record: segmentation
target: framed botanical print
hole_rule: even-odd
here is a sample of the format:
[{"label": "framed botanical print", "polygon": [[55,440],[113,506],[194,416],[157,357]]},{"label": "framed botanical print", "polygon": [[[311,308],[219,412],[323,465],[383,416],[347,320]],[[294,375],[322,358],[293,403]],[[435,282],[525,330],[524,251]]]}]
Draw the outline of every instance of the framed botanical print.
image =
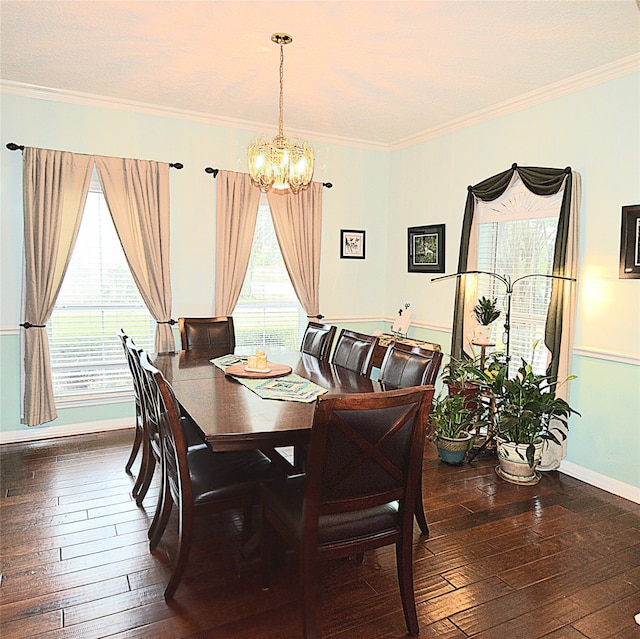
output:
[{"label": "framed botanical print", "polygon": [[408,228],[408,272],[445,273],[445,224],[439,224],[433,225]]},{"label": "framed botanical print", "polygon": [[619,279],[640,279],[640,205],[622,206],[622,215],[619,270]]},{"label": "framed botanical print", "polygon": [[365,230],[341,230],[341,242],[340,257],[343,259],[365,259]]}]

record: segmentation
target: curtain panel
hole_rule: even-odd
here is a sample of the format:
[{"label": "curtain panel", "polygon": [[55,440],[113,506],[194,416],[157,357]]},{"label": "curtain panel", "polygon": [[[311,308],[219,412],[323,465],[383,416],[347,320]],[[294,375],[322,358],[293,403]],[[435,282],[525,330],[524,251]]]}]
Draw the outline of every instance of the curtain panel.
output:
[{"label": "curtain panel", "polygon": [[170,223],[169,164],[152,161],[97,156],[95,160],[98,174],[104,195],[130,269],[142,298],[149,311],[157,323],[155,341],[155,351],[159,353],[175,351],[175,342],[171,326],[172,295],[170,277]]},{"label": "curtain panel", "polygon": [[214,316],[227,316],[231,315],[239,297],[249,261],[255,228],[260,197],[260,190],[252,184],[249,174],[221,170],[217,176],[216,197],[216,239],[215,280],[215,299]]},{"label": "curtain panel", "polygon": [[169,164],[80,154],[61,151],[24,147],[23,160],[24,265],[22,301],[22,360],[21,381],[22,399],[21,422],[32,427],[49,422],[57,418],[52,385],[50,357],[46,326],[55,305],[77,237],[89,189],[93,169],[96,165],[106,200],[128,263],[145,304],[158,323],[155,346],[157,352],[174,351],[175,343],[170,326],[171,292],[169,273]]},{"label": "curtain panel", "polygon": [[57,416],[54,400],[46,324],[52,313],[76,240],[89,188],[94,159],[92,156],[52,150],[25,147],[23,155],[23,186],[24,252],[21,326],[25,329],[22,334],[22,367],[21,374],[22,398],[21,423],[34,426],[53,421]]},{"label": "curtain panel", "polygon": [[[489,202],[499,198],[510,185],[516,172],[526,187],[535,195],[546,196],[557,194],[564,185],[564,192],[560,208],[553,262],[553,275],[577,278],[578,226],[581,197],[581,177],[569,167],[564,169],[533,167],[519,167],[514,163],[511,168],[468,188],[461,235],[458,273],[477,268],[475,209],[477,200]],[[547,374],[561,381],[569,374],[571,363],[576,293],[575,283],[566,280],[552,279],[551,297],[545,327],[545,344],[551,354]],[[458,359],[464,358],[465,310],[471,299],[465,292],[464,278],[458,277],[456,287],[451,350],[451,357]],[[556,469],[566,454],[566,444],[559,446],[546,441],[540,470]],[[558,389],[558,395],[568,400],[569,390],[566,384]]]},{"label": "curtain panel", "polygon": [[314,181],[309,187],[296,194],[280,194],[269,191],[267,195],[278,242],[287,270],[298,299],[308,316],[315,317],[319,315],[319,286],[322,216],[322,184]]}]

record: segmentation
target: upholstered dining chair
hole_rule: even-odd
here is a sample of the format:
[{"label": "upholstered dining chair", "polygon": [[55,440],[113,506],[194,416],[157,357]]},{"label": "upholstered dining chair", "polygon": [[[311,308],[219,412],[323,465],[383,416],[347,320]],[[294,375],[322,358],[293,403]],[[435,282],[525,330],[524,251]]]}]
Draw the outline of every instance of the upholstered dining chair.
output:
[{"label": "upholstered dining chair", "polygon": [[194,519],[201,515],[217,513],[232,509],[244,509],[244,526],[250,526],[253,507],[258,503],[260,483],[282,477],[267,457],[257,450],[225,452],[214,452],[207,446],[188,450],[184,433],[184,422],[191,419],[180,414],[180,408],[170,385],[161,372],[150,363],[144,353],[140,358],[148,400],[152,407],[150,412],[158,417],[162,466],[161,484],[156,511],[150,530],[150,550],[156,549],[165,531],[173,505],[178,509],[179,528],[177,546],[171,576],[164,591],[164,599],[172,599],[185,571],[190,551]]},{"label": "upholstered dining chair", "polygon": [[315,639],[319,636],[317,623],[318,595],[317,585],[320,560],[358,555],[375,548],[395,543],[398,580],[406,624],[410,634],[417,635],[419,630],[416,611],[413,578],[413,513],[420,475],[425,433],[423,426],[430,410],[434,391],[432,385],[383,392],[342,395],[325,395],[317,401],[311,433],[306,474],[271,483],[262,487],[261,549],[264,587],[269,588],[275,532],[296,551],[299,557],[299,569],[305,639]]},{"label": "upholstered dining chair", "polygon": [[[434,385],[439,372],[442,360],[442,355],[440,351],[430,350],[397,342],[391,342],[386,351],[381,366],[379,380],[383,389],[402,388],[424,385]],[[419,483],[415,512],[416,520],[422,533],[428,536],[429,530],[423,505],[422,492],[422,482]]]},{"label": "upholstered dining chair", "polygon": [[340,366],[367,376],[371,374],[373,353],[378,343],[378,337],[342,329],[339,333],[331,360],[333,364]]},{"label": "upholstered dining chair", "polygon": [[179,326],[182,350],[201,349],[227,349],[229,353],[233,353],[235,346],[235,336],[233,318],[229,317],[179,317]]},{"label": "upholstered dining chair", "polygon": [[314,356],[321,361],[328,361],[336,330],[335,326],[312,321],[309,321],[301,342],[300,351]]},{"label": "upholstered dining chair", "polygon": [[[125,344],[131,366],[134,383],[138,388],[137,393],[139,397],[141,410],[142,436],[141,446],[142,452],[140,469],[131,493],[137,505],[141,506],[151,484],[156,466],[160,467],[161,460],[158,418],[151,400],[149,389],[141,364],[142,356],[148,361],[148,357],[143,349],[137,347],[130,338],[126,338]],[[182,422],[188,449],[205,448],[206,444],[199,431],[190,420],[183,416]]]},{"label": "upholstered dining chair", "polygon": [[422,385],[434,385],[439,372],[442,360],[442,355],[440,351],[431,350],[398,342],[391,342],[388,347],[383,358],[380,371],[379,380],[384,386],[399,388]]}]

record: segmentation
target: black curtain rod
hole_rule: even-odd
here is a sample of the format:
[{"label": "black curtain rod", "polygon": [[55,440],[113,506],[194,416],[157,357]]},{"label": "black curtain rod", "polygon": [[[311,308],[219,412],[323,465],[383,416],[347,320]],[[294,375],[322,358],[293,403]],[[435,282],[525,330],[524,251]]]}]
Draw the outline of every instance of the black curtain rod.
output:
[{"label": "black curtain rod", "polygon": [[[213,175],[214,179],[216,178],[219,172],[219,169],[210,167],[207,167],[204,169],[206,173],[211,174]],[[329,182],[323,182],[322,185],[324,187],[329,188],[329,189],[333,187],[333,184]]]},{"label": "black curtain rod", "polygon": [[[12,142],[6,144],[6,148],[12,151],[18,150],[23,151],[25,147],[24,145],[18,145]],[[178,162],[176,163],[169,163],[169,166],[178,170],[182,169],[184,166],[182,163]]]}]

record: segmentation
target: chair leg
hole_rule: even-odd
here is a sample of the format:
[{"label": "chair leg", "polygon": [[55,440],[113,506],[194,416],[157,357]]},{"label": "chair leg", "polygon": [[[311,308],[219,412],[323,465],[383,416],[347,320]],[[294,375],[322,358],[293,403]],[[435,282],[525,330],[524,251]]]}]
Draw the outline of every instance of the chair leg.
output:
[{"label": "chair leg", "polygon": [[172,599],[180,582],[187,564],[190,552],[193,522],[193,514],[192,507],[188,507],[185,512],[181,504],[179,519],[179,530],[177,556],[171,577],[164,593],[165,600]]},{"label": "chair leg", "polygon": [[425,515],[423,502],[422,495],[422,482],[420,482],[418,488],[416,495],[415,513],[415,517],[422,534],[429,536],[429,530]]},{"label": "chair leg", "polygon": [[398,579],[401,597],[406,624],[410,635],[415,636],[419,634],[419,626],[417,618],[413,574],[413,558],[412,539],[410,538],[401,540],[396,544],[396,559]]},{"label": "chair leg", "polygon": [[136,425],[135,435],[130,454],[125,466],[125,472],[130,475],[132,474],[131,471],[132,466],[139,452],[142,440],[142,431],[139,425]]},{"label": "chair leg", "polygon": [[150,550],[153,551],[157,546],[166,528],[173,505],[173,500],[171,496],[169,487],[163,482],[165,485],[163,486],[162,493],[163,493],[161,510],[157,522],[155,516],[152,524],[154,527],[150,540]]},{"label": "chair leg", "polygon": [[319,639],[317,623],[317,573],[316,562],[314,558],[306,557],[301,553],[300,560],[300,577],[302,592],[302,603],[304,634],[304,639]]},{"label": "chair leg", "polygon": [[168,493],[168,490],[164,476],[162,472],[161,478],[160,489],[158,493],[154,515],[148,531],[148,538],[151,540],[155,536],[165,504],[166,499],[172,499]]},{"label": "chair leg", "polygon": [[147,493],[153,478],[153,476],[156,464],[156,460],[150,449],[150,444],[147,444],[147,450],[146,461],[143,472],[139,475],[140,483],[135,492],[136,487],[134,486],[134,492],[132,491],[135,497],[136,505],[140,506],[142,503]]},{"label": "chair leg", "polygon": [[262,590],[266,590],[270,589],[271,571],[273,565],[274,547],[274,530],[270,522],[265,518],[264,514],[261,514],[260,534],[259,535],[261,562]]}]

